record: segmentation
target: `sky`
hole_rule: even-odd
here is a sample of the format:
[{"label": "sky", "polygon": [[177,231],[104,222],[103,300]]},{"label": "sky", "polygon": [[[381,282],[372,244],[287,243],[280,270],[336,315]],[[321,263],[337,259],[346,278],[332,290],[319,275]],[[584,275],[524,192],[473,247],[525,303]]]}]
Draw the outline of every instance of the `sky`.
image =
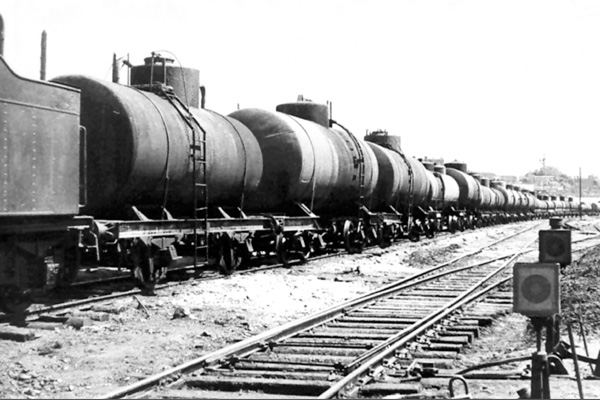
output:
[{"label": "sky", "polygon": [[[46,30],[48,37],[47,79],[65,74],[83,74],[110,80],[113,53],[138,65],[155,50],[164,55],[173,54],[184,67],[200,69],[201,84],[207,88],[206,107],[223,114],[245,107],[272,109],[278,104],[296,100],[299,94],[316,102],[333,102],[333,118],[362,138],[367,130],[383,129],[400,136],[406,155],[464,161],[472,171],[518,176],[542,167],[542,160],[570,176],[600,174],[600,1],[511,0],[131,0],[0,0],[0,11],[5,23],[4,58],[19,75],[39,79],[41,31]],[[125,84],[126,67],[122,68],[122,80]]]}]

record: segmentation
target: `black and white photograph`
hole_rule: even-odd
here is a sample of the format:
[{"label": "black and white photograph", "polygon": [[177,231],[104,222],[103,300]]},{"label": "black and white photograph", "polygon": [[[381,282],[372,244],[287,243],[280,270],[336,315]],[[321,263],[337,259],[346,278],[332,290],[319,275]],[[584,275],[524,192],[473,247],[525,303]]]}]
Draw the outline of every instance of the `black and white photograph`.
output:
[{"label": "black and white photograph", "polygon": [[600,1],[584,0],[0,0],[0,399],[282,399],[315,398],[416,399],[600,399]]}]

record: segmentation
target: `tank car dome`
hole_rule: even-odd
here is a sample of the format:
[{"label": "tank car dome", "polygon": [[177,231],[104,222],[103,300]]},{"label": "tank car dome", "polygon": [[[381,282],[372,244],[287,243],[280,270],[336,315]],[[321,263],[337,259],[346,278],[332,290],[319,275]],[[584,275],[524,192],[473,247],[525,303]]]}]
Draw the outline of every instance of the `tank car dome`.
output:
[{"label": "tank car dome", "polygon": [[396,135],[390,135],[387,131],[383,130],[377,130],[367,134],[364,139],[365,141],[378,144],[379,145],[398,152],[402,152],[401,141],[401,137]]},{"label": "tank car dome", "polygon": [[465,163],[455,162],[451,162],[449,163],[445,163],[445,167],[448,168],[452,168],[456,170],[460,171],[464,173],[467,173],[467,164]]}]

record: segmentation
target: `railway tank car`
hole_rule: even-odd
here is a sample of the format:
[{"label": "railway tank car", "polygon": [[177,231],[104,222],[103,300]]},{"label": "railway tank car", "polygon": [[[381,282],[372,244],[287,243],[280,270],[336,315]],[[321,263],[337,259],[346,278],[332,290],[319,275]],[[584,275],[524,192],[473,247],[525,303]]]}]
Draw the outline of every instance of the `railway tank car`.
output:
[{"label": "railway tank car", "polygon": [[361,205],[371,205],[378,178],[379,171],[375,154],[367,145],[342,126],[329,119],[329,113],[326,105],[303,101],[281,104],[273,111],[253,108],[238,110],[228,115],[249,128],[259,143],[264,163],[262,179],[249,205],[250,209],[258,211],[281,211],[293,214],[299,206],[306,208],[324,218],[328,227],[327,241],[343,240],[349,250],[360,251],[363,241],[360,220],[354,217]]},{"label": "railway tank car", "polygon": [[[169,100],[168,94],[162,96],[130,86],[121,85],[82,75],[66,75],[53,78],[55,82],[81,89],[81,122],[88,130],[87,170],[89,203],[82,211],[100,218],[125,218],[129,207],[134,206],[141,210],[165,208],[175,215],[191,217],[193,211],[194,185],[194,169],[197,173],[196,182],[206,182],[209,188],[207,201],[226,206],[242,206],[244,201],[256,188],[262,174],[262,154],[256,140],[247,128],[236,120],[204,109],[189,107],[190,116],[185,109]],[[194,148],[192,128],[196,129],[196,135],[201,136],[201,130],[206,131],[206,176],[202,176],[203,168],[192,164],[203,162],[193,155]],[[155,58],[146,60],[146,67],[153,67],[148,63],[161,63],[169,60]],[[193,81],[188,90],[193,92]],[[197,146],[204,145],[198,140]]]},{"label": "railway tank car", "polygon": [[[165,275],[167,267],[180,258],[174,245],[185,245],[184,251],[188,254],[192,251],[195,261],[199,250],[203,257],[216,257],[222,270],[230,273],[239,263],[235,247],[248,236],[248,231],[262,226],[261,221],[251,220],[241,226],[232,222],[219,224],[209,236],[209,212],[218,212],[228,217],[225,210],[230,208],[243,213],[244,203],[256,189],[262,175],[262,153],[252,133],[238,121],[209,110],[198,108],[196,77],[199,71],[172,66],[172,60],[153,55],[132,70],[132,87],[81,75],[65,75],[54,78],[54,82],[77,88],[81,91],[81,123],[88,127],[88,138],[86,171],[89,202],[81,211],[94,217],[93,229],[84,236],[83,244],[89,259],[129,268],[144,288],[152,289],[156,281]],[[217,252],[208,255],[209,247]],[[209,209],[208,204],[218,205]],[[182,99],[190,98],[190,104]]]},{"label": "railway tank car", "polygon": [[458,204],[460,209],[455,222],[458,229],[462,230],[474,227],[474,212],[481,204],[481,184],[473,177],[467,173],[467,165],[463,163],[455,162],[445,163],[446,173],[456,181],[459,187],[459,193]]},{"label": "railway tank car", "polygon": [[440,227],[439,225],[439,230],[445,229],[451,229],[454,224],[454,211],[457,207],[460,194],[460,189],[457,181],[448,175],[446,167],[442,165],[434,165],[434,175],[440,187],[440,200],[432,206],[437,210],[441,210],[443,219]]},{"label": "railway tank car", "polygon": [[399,213],[401,221],[395,221],[389,213],[387,218],[394,227],[394,233],[399,234],[405,233],[413,240],[417,240],[420,234],[430,235],[433,229],[429,224],[428,213],[422,208],[427,208],[431,200],[432,187],[425,168],[418,160],[405,154],[401,147],[401,141],[399,136],[390,134],[383,130],[377,130],[367,134],[364,138],[366,142],[375,153],[380,171],[380,176],[377,186],[377,202],[374,207],[375,211],[386,212],[392,205],[391,213]]}]

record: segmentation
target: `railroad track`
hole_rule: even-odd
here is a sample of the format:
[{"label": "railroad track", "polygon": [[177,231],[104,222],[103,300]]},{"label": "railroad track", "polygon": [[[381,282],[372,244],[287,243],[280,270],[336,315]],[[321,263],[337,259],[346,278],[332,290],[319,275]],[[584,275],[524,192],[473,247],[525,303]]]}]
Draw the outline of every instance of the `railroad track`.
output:
[{"label": "railroad track", "polygon": [[[158,398],[215,397],[215,391],[248,391],[251,398],[263,393],[298,396],[302,395],[326,398],[337,396],[382,396],[394,393],[419,393],[419,376],[439,370],[448,375],[459,350],[477,337],[480,327],[491,322],[496,315],[509,312],[512,307],[512,293],[506,284],[512,279],[511,264],[522,254],[536,250],[529,247],[537,240],[537,234],[527,245],[499,256],[484,255],[483,251],[520,234],[530,234],[535,225],[449,261],[314,315],[294,321],[201,357],[108,394],[102,398],[120,398],[128,396]],[[574,244],[598,238],[598,234],[574,240]],[[468,257],[479,258],[461,266],[456,265]]]},{"label": "railroad track", "polygon": [[[100,279],[80,281],[61,291],[59,295],[51,295],[37,302],[26,311],[23,317],[26,323],[39,321],[40,316],[44,316],[46,320],[53,322],[68,319],[62,316],[57,318],[47,314],[60,312],[64,314],[69,310],[84,306],[89,306],[114,299],[142,295],[143,291],[139,289],[130,289],[133,281],[129,276],[111,276]],[[225,277],[216,271],[205,268],[195,268],[191,266],[183,266],[170,271],[170,274],[185,274],[183,279],[157,284],[154,291],[168,289],[185,284],[191,279],[202,281],[221,279]],[[282,263],[272,263],[265,265],[261,265],[239,270],[235,274],[247,274],[284,267]],[[345,251],[332,251],[325,254],[309,258],[308,263],[338,256],[346,256],[350,254]],[[428,240],[429,245],[433,245],[437,242],[446,238],[451,234],[447,232],[441,232],[434,238]],[[368,257],[373,251],[377,251],[378,247],[369,247],[361,254],[353,254],[352,258]],[[8,324],[14,316],[0,314],[0,326]],[[300,260],[290,260],[288,266],[292,267],[302,263]],[[406,241],[397,241],[392,244],[391,248],[404,244]]]}]

